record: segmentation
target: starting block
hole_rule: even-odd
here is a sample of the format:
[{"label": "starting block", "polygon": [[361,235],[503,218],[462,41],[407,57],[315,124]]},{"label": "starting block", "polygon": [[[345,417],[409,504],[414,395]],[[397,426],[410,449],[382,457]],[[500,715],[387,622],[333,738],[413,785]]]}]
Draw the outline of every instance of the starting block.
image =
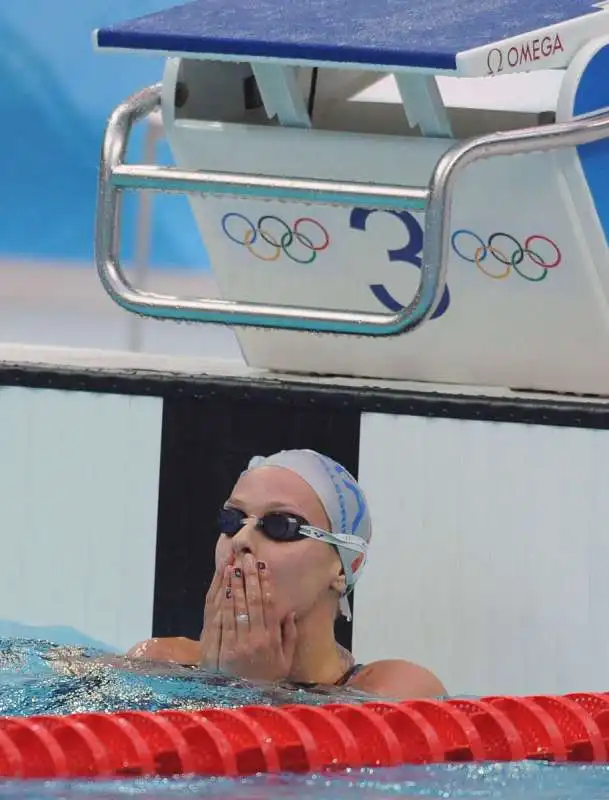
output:
[{"label": "starting block", "polygon": [[[609,172],[609,4],[587,0],[507,0],[464,4],[427,0],[198,0],[94,33],[96,48],[168,56],[162,83],[139,92],[113,111],[107,126],[101,162],[96,244],[98,271],[106,292],[126,310],[151,317],[234,325],[249,365],[279,371],[465,384],[609,396],[609,390]],[[118,259],[121,196],[127,190],[187,192],[220,291],[222,300],[167,297],[141,291],[127,283]],[[522,94],[531,93],[536,71],[559,81],[555,98],[527,97],[526,111],[473,103],[451,106],[440,91],[442,80],[467,85],[472,99],[520,80]],[[132,126],[159,108],[176,167],[124,163]],[[390,80],[394,97],[381,97],[377,86]]]}]

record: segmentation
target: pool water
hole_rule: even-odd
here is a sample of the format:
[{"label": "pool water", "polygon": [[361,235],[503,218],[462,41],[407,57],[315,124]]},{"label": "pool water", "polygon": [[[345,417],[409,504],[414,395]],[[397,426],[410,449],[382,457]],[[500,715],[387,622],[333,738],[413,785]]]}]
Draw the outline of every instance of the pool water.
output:
[{"label": "pool water", "polygon": [[[352,770],[326,774],[256,776],[240,779],[173,778],[90,781],[0,781],[0,798],[108,800],[131,797],[151,799],[212,797],[251,800],[361,800],[368,798],[456,798],[506,800],[609,800],[609,766],[552,764],[535,762],[508,764],[447,764]],[[193,709],[215,706],[233,707],[248,704],[362,702],[369,698],[352,690],[308,691],[287,686],[257,685],[190,668],[133,661],[92,648],[63,646],[40,640],[0,638],[0,715],[9,716],[126,710]]]},{"label": "pool water", "polygon": [[293,703],[322,704],[328,702],[362,702],[370,698],[353,690],[345,689],[311,691],[273,684],[255,684],[239,679],[232,680],[215,673],[192,668],[127,659],[95,648],[63,646],[40,640],[0,638],[0,716],[18,716],[128,710],[153,711],[163,709],[194,710],[211,706],[232,707],[261,703],[271,705]]},{"label": "pool water", "polygon": [[410,766],[378,769],[357,769],[346,774],[258,776],[239,779],[203,779],[181,778],[142,779],[107,781],[0,781],[0,798],[31,800],[116,800],[131,797],[146,800],[163,800],[191,798],[220,798],[226,800],[377,800],[383,798],[458,798],[467,800],[606,800],[609,796],[609,767],[588,765],[570,766],[526,762],[517,764],[477,764]]}]

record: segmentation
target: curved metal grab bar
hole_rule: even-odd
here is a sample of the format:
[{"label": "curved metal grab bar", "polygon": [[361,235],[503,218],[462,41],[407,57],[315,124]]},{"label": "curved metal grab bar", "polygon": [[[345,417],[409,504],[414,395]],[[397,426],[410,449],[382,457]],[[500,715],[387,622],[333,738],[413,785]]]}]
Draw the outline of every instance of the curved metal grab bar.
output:
[{"label": "curved metal grab bar", "polygon": [[175,168],[123,164],[132,127],[160,105],[161,88],[158,84],[135,94],[115,110],[108,121],[101,156],[96,227],[96,263],[102,285],[113,300],[128,311],[156,318],[272,328],[364,335],[392,335],[416,329],[432,314],[444,290],[445,270],[438,267],[422,269],[418,289],[411,303],[401,311],[391,314],[348,311],[211,299],[188,299],[140,291],[130,285],[120,266],[119,255],[121,208],[121,192],[126,189],[144,189],[169,192],[205,193],[322,203],[367,205],[373,208],[424,209],[428,194],[426,189],[358,183],[243,175],[217,172],[186,171]]},{"label": "curved metal grab bar", "polygon": [[[447,261],[450,250],[450,231],[451,201],[455,183],[458,173],[473,162],[493,157],[554,150],[567,147],[574,147],[595,142],[609,137],[609,112],[589,116],[582,120],[551,124],[504,132],[499,132],[467,140],[445,152],[436,165],[429,184],[429,198],[427,204],[423,264]],[[435,222],[432,236],[427,221]]]},{"label": "curved metal grab bar", "polygon": [[[135,94],[115,110],[108,122],[102,151],[96,225],[96,262],[102,284],[114,301],[129,311],[156,318],[373,336],[402,334],[415,330],[432,315],[444,290],[449,247],[451,204],[455,181],[460,171],[475,161],[496,156],[544,151],[594,142],[609,136],[609,114],[601,114],[581,120],[492,134],[470,139],[454,146],[439,159],[427,190],[394,186],[211,172],[187,171],[177,169],[123,164],[132,126],[160,105],[161,88],[158,84]],[[149,189],[163,191],[203,192],[236,196],[276,198],[307,202],[368,205],[375,208],[422,208],[426,210],[424,243],[419,287],[411,303],[396,314],[357,312],[236,301],[181,298],[139,291],[131,286],[121,270],[118,255],[120,232],[121,192],[126,189]]]}]

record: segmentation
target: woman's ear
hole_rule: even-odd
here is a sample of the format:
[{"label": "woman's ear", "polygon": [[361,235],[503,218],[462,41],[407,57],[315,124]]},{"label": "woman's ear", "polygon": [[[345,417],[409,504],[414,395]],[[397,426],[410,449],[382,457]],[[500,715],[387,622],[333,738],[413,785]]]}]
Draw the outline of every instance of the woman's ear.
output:
[{"label": "woman's ear", "polygon": [[347,587],[345,574],[341,558],[338,552],[335,548],[332,548],[333,552],[331,561],[329,579],[330,577],[329,588],[341,596],[346,592]]},{"label": "woman's ear", "polygon": [[331,581],[330,588],[337,592],[338,595],[341,596],[345,594],[347,586],[344,571],[341,566],[340,572],[336,573]]}]

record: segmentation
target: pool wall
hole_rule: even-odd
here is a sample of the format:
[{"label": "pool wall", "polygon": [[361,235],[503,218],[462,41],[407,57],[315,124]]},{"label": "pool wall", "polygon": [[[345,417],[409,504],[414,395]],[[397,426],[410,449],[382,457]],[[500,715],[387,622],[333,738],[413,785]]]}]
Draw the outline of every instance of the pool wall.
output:
[{"label": "pool wall", "polygon": [[113,647],[124,648],[150,633],[154,585],[156,526],[162,399],[4,386],[0,392],[0,526],[3,556],[0,560],[0,618],[38,626],[67,625]]}]

